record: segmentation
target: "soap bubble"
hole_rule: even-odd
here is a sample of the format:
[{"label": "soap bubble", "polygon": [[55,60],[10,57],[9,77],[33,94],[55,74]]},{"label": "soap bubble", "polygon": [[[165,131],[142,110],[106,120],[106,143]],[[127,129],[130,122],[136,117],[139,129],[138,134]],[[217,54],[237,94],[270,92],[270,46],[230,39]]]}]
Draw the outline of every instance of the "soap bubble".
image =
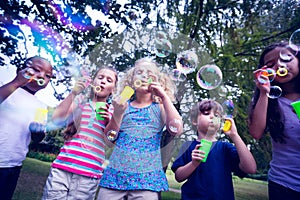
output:
[{"label": "soap bubble", "polygon": [[156,55],[159,57],[163,58],[168,56],[172,51],[172,45],[170,41],[168,39],[165,33],[161,31],[160,31],[156,33],[155,43]]},{"label": "soap bubble", "polygon": [[267,94],[268,97],[272,99],[278,98],[280,97],[282,93],[282,89],[278,86],[271,86],[270,88],[270,92],[268,93]]},{"label": "soap bubble", "polygon": [[176,65],[177,69],[183,73],[188,74],[194,72],[196,67],[197,67],[198,62],[198,58],[195,52],[191,51],[192,50],[189,50],[179,53],[176,60]]},{"label": "soap bubble", "polygon": [[289,45],[295,52],[295,54],[297,54],[299,50],[300,44],[300,29],[296,29],[298,30],[294,31],[290,37],[289,41]]},{"label": "soap bubble", "polygon": [[227,100],[222,103],[223,111],[224,115],[227,117],[233,118],[236,114],[236,110],[234,104],[232,100]]},{"label": "soap bubble", "polygon": [[168,128],[172,135],[174,135],[178,134],[181,129],[182,125],[181,120],[177,119],[175,119],[171,120],[168,124]]},{"label": "soap bubble", "polygon": [[187,77],[186,78],[186,74],[182,73],[180,70],[176,69],[172,70],[171,76],[172,80],[181,82],[185,81]]},{"label": "soap bubble", "polygon": [[226,97],[228,92],[228,89],[223,85],[220,86],[216,89],[217,91],[218,96],[222,97]]},{"label": "soap bubble", "polygon": [[215,65],[204,65],[206,66],[202,66],[197,73],[196,79],[199,86],[204,89],[211,90],[216,88],[221,84],[223,76],[221,71],[219,67]]}]

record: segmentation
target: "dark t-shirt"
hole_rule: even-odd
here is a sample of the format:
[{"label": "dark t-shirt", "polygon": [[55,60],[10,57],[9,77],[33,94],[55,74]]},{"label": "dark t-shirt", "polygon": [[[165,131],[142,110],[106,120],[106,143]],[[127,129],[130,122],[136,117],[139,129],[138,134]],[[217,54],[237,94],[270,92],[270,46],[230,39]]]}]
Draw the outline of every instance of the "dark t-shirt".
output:
[{"label": "dark t-shirt", "polygon": [[[234,145],[228,142],[224,142],[218,141],[219,142],[214,142],[208,155],[206,162],[201,163],[182,186],[181,190],[182,192],[181,194],[182,200],[224,200],[234,200],[234,193],[232,179],[232,171],[241,178],[246,176],[246,173],[242,172],[239,167],[239,159],[237,151]],[[195,141],[190,141],[183,144],[179,153],[178,157],[173,164],[171,169],[174,172],[180,167],[185,165],[192,160],[191,156],[192,150],[194,150],[196,145],[201,142]]]}]

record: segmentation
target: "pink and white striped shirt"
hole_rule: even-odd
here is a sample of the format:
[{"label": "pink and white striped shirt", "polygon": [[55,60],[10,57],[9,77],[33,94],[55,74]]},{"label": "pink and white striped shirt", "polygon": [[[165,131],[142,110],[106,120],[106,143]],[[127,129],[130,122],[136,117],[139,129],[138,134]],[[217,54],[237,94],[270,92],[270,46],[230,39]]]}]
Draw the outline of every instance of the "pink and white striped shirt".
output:
[{"label": "pink and white striped shirt", "polygon": [[81,118],[79,131],[75,134],[71,140],[65,142],[63,146],[60,150],[60,153],[54,161],[52,165],[53,168],[57,168],[73,173],[93,178],[101,178],[102,176],[103,169],[102,165],[105,159],[105,144],[103,139],[104,135],[103,131],[106,125],[104,121],[98,121],[96,118],[96,114],[90,103],[85,103],[82,107],[82,114]]}]

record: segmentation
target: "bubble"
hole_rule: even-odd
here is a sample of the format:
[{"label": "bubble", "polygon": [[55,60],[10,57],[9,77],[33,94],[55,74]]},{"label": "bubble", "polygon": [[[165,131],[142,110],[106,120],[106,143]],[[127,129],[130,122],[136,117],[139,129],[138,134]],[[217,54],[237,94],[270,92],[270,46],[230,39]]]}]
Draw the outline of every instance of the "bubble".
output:
[{"label": "bubble", "polygon": [[276,75],[276,71],[274,69],[270,68],[265,68],[267,69],[262,69],[256,74],[258,82],[262,84],[264,84],[268,82],[272,82],[275,79]]},{"label": "bubble", "polygon": [[34,75],[34,69],[30,68],[27,68],[23,70],[22,73],[23,77],[27,79],[31,79]]},{"label": "bubble", "polygon": [[286,68],[287,64],[286,62],[282,62],[279,58],[278,62],[278,66],[281,68]]},{"label": "bubble", "polygon": [[70,52],[70,54],[69,52],[66,58],[66,62],[67,61],[69,65],[73,65],[75,66],[79,65],[80,61],[79,62],[80,58],[78,54],[74,52]]},{"label": "bubble", "polygon": [[204,89],[211,90],[216,88],[221,84],[223,76],[221,71],[219,67],[215,65],[205,65],[201,67],[197,73],[196,79],[199,86]]},{"label": "bubble", "polygon": [[297,30],[293,32],[289,39],[289,45],[296,53],[297,54],[299,50],[300,44],[300,29],[297,29]]},{"label": "bubble", "polygon": [[182,73],[180,70],[176,69],[174,69],[173,71],[172,69],[171,78],[172,80],[181,82],[185,81],[187,77],[186,78],[186,74]]},{"label": "bubble", "polygon": [[95,143],[96,143],[95,139],[90,137],[84,137],[80,138],[81,147],[84,149],[88,150],[92,150],[94,148],[93,145]]},{"label": "bubble", "polygon": [[228,117],[233,118],[236,114],[236,112],[234,104],[232,100],[227,100],[222,103],[223,110],[225,117]]},{"label": "bubble", "polygon": [[223,85],[221,85],[221,86],[217,88],[217,92],[220,97],[226,97],[228,93],[228,89]]},{"label": "bubble", "polygon": [[266,70],[267,74],[268,77],[270,82],[271,82],[275,79],[276,75],[276,71],[275,70],[271,68],[267,68]]},{"label": "bubble", "polygon": [[178,134],[181,129],[182,123],[181,124],[181,120],[178,119],[175,119],[171,120],[168,124],[168,128],[172,135],[174,135]]},{"label": "bubble", "polygon": [[270,92],[268,93],[267,94],[268,97],[272,99],[278,98],[280,97],[282,93],[282,89],[278,86],[271,86],[270,88]]},{"label": "bubble", "polygon": [[213,117],[212,121],[214,125],[220,125],[222,120],[221,119],[220,117]]},{"label": "bubble", "polygon": [[126,17],[128,21],[134,21],[139,18],[139,14],[138,13],[136,10],[131,9],[126,12]]},{"label": "bubble", "polygon": [[177,69],[181,71],[183,73],[188,74],[194,72],[196,67],[197,67],[198,61],[198,57],[195,52],[191,51],[192,50],[188,50],[183,52],[179,54],[178,55],[176,61],[176,65]]},{"label": "bubble", "polygon": [[167,34],[163,31],[157,31],[156,35],[156,39],[167,39]]},{"label": "bubble", "polygon": [[156,55],[159,57],[163,58],[169,56],[172,51],[172,45],[170,41],[168,39],[165,33],[161,31],[158,31],[156,35],[155,42]]},{"label": "bubble", "polygon": [[28,60],[30,61],[27,61],[26,66],[27,67],[31,67],[33,63],[32,60]]},{"label": "bubble", "polygon": [[280,50],[279,54],[279,58],[278,62],[279,64],[282,63],[291,61],[292,57],[292,52],[288,50],[291,49],[290,46],[287,46],[287,47]]},{"label": "bubble", "polygon": [[59,23],[63,24],[63,25],[76,30],[79,31],[91,30],[95,28],[94,27],[91,23],[91,20],[86,19],[81,13],[72,9],[72,8],[73,7],[68,4],[64,4],[64,6],[60,5],[61,4],[54,3],[54,1],[48,1],[49,6],[53,9],[51,9],[53,15]]},{"label": "bubble", "polygon": [[109,164],[109,160],[105,159],[103,163],[102,164],[102,168],[105,169],[106,169]]},{"label": "bubble", "polygon": [[118,132],[114,130],[111,130],[107,132],[107,139],[112,142],[116,141],[119,135],[119,133]]}]

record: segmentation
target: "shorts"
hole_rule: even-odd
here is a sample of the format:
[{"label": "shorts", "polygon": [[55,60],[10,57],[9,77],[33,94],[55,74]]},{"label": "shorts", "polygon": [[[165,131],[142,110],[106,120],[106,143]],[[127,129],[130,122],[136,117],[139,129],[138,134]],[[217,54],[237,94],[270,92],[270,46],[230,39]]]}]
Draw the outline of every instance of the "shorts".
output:
[{"label": "shorts", "polygon": [[138,200],[158,200],[159,198],[158,192],[146,190],[128,190],[130,191],[122,190],[117,190],[105,188],[101,187],[98,195],[97,200],[125,200],[123,199],[129,200],[133,200],[131,199]]},{"label": "shorts", "polygon": [[56,199],[63,200],[69,199],[68,200],[76,199],[85,200],[90,200],[95,198],[96,193],[97,189],[100,179],[92,178],[76,174],[59,169],[55,168],[51,168],[50,173],[47,179],[43,194],[42,200],[52,200]]}]

